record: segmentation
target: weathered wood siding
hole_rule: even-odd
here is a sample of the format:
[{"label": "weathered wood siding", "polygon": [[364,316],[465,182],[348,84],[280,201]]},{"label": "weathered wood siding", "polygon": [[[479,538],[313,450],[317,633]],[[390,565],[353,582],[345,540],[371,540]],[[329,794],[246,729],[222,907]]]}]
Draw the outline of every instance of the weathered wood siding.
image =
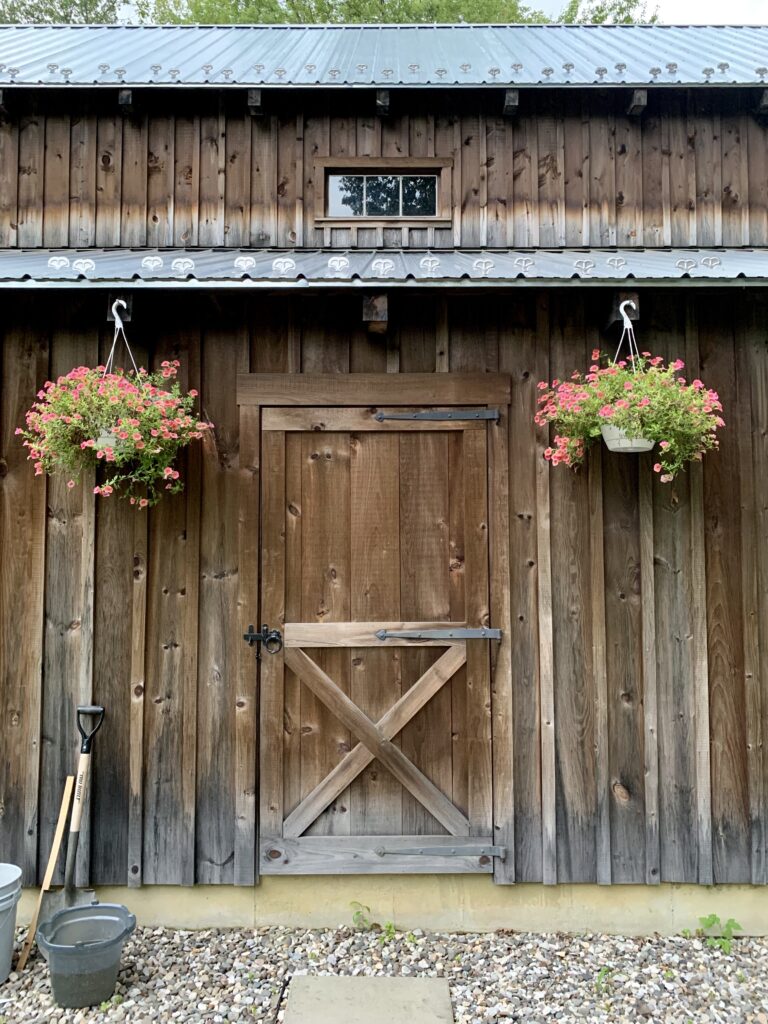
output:
[{"label": "weathered wood siding", "polygon": [[[0,247],[91,246],[382,247],[732,246],[768,244],[768,123],[754,118],[752,92],[712,90],[650,92],[648,109],[640,119],[625,116],[626,92],[523,92],[519,118],[501,117],[503,91],[462,94],[393,93],[393,116],[376,117],[372,92],[266,94],[267,115],[249,117],[244,93],[135,93],[135,114],[122,116],[112,94],[10,94],[8,115],[0,119]],[[453,161],[453,227],[339,227],[315,225],[315,159],[327,157],[444,157]]]},{"label": "weathered wood siding", "polygon": [[728,423],[721,451],[671,485],[660,485],[647,460],[599,452],[581,474],[549,469],[540,456],[545,440],[532,424],[537,380],[584,364],[605,323],[610,293],[514,291],[506,296],[392,296],[390,336],[369,336],[361,326],[359,294],[324,296],[137,295],[131,337],[150,363],[177,355],[216,427],[215,444],[191,450],[183,467],[187,490],[144,516],[125,504],[35,477],[13,432],[44,379],[103,352],[105,304],[103,295],[20,296],[6,308],[0,353],[0,859],[20,862],[30,883],[47,856],[64,775],[76,758],[73,703],[92,697],[108,706],[108,718],[95,746],[96,771],[80,877],[103,883],[231,883],[253,869],[256,668],[237,674],[245,620],[238,603],[241,549],[254,551],[253,538],[238,538],[240,458],[234,376],[240,371],[385,372],[496,370],[511,374],[509,520],[513,682],[512,750],[508,772],[496,761],[496,786],[503,778],[514,812],[514,876],[518,881],[637,882],[768,882],[768,760],[763,741],[768,725],[768,363],[764,297],[752,292],[644,292],[640,337],[655,351],[680,355],[722,394]]}]

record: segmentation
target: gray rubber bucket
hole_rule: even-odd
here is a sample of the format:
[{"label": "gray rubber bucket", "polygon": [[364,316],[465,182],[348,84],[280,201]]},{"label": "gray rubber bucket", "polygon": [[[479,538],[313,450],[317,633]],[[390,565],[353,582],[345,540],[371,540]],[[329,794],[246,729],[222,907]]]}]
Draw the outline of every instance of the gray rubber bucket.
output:
[{"label": "gray rubber bucket", "polygon": [[110,999],[115,989],[123,944],[136,927],[136,918],[124,905],[92,903],[92,905],[61,909],[37,929],[37,940],[40,950],[49,964],[53,998],[59,1006],[72,1008],[96,1005]]},{"label": "gray rubber bucket", "polygon": [[12,864],[0,863],[0,984],[6,981],[10,973],[11,969],[17,906],[21,893],[21,868]]}]

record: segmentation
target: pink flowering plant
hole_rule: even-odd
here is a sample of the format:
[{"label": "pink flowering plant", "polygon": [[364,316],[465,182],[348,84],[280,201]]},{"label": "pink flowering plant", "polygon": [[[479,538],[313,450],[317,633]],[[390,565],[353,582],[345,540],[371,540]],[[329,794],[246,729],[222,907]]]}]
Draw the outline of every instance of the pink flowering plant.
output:
[{"label": "pink flowering plant", "polygon": [[578,466],[584,461],[588,447],[601,436],[601,426],[612,423],[629,437],[645,438],[658,444],[654,470],[663,482],[669,482],[689,461],[701,459],[704,454],[718,447],[717,430],[724,425],[719,395],[696,378],[689,383],[679,374],[685,365],[679,358],[666,365],[661,357],[644,352],[633,360],[606,361],[596,349],[588,373],[574,372],[568,381],[539,382],[540,395],[535,420],[538,425],[553,424],[553,445],[545,450],[545,458],[554,465]]},{"label": "pink flowering plant", "polygon": [[159,371],[150,373],[143,369],[127,374],[121,370],[106,373],[104,367],[77,367],[55,381],[47,381],[37,395],[38,400],[26,414],[26,429],[17,428],[37,474],[61,472],[69,477],[67,487],[72,488],[83,471],[91,468],[102,469],[94,493],[106,498],[114,494],[129,498],[131,504],[141,508],[156,504],[164,490],[175,494],[184,487],[174,463],[181,449],[211,429],[213,425],[197,417],[194,408],[197,392],[193,390],[184,395],[176,379],[179,361],[163,361]]}]

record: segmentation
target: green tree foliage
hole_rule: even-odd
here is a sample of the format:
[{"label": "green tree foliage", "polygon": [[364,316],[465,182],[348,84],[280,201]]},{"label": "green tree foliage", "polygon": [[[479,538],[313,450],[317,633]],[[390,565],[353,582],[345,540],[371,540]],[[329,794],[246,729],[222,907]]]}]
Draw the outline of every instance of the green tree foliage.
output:
[{"label": "green tree foliage", "polygon": [[118,19],[123,0],[0,0],[0,24],[19,24],[23,23],[56,24],[115,23]]},{"label": "green tree foliage", "polygon": [[584,22],[616,24],[655,20],[655,14],[649,11],[644,0],[569,0],[558,18],[550,19],[535,7],[517,0],[139,0],[139,10],[143,21],[159,23],[251,23],[268,24],[284,22],[301,24],[324,23],[545,23],[553,20],[568,23]]}]

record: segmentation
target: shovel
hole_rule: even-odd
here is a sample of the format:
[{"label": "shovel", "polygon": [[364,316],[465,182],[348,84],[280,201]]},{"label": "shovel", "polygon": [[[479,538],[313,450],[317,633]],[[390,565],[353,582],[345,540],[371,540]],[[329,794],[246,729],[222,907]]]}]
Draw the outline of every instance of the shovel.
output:
[{"label": "shovel", "polygon": [[[79,905],[89,905],[95,898],[95,891],[91,889],[77,890],[74,884],[75,866],[83,807],[90,769],[91,751],[94,736],[101,726],[104,716],[104,708],[100,706],[77,706],[77,727],[81,737],[80,751],[75,782],[75,789],[67,843],[67,849],[64,878],[64,887],[60,890],[46,893],[44,904],[45,919],[49,919],[58,910]],[[85,724],[82,719],[94,719]]]}]

